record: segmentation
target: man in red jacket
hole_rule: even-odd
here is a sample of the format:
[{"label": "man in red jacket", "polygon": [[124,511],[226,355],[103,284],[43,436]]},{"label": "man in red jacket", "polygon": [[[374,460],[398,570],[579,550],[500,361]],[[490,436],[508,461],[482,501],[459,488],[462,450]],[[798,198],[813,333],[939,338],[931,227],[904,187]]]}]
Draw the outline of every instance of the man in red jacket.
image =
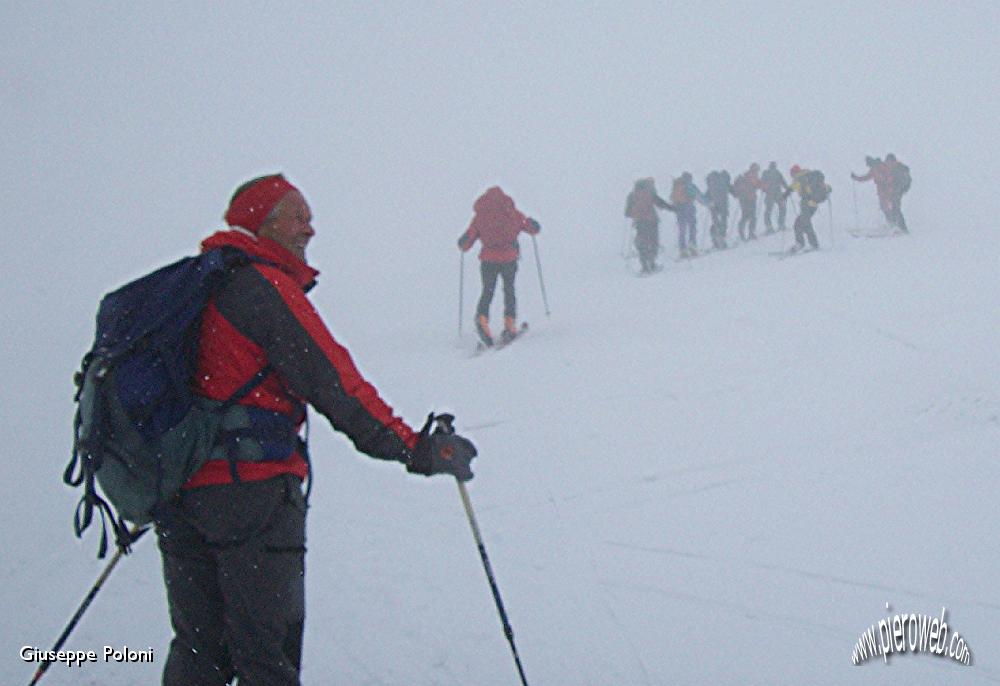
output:
[{"label": "man in red jacket", "polygon": [[231,230],[217,232],[202,243],[204,251],[227,246],[251,255],[255,262],[237,269],[204,310],[195,391],[208,399],[224,400],[249,387],[250,391],[224,415],[224,437],[156,524],[174,636],[162,675],[165,686],[222,685],[238,676],[240,684],[298,685],[304,612],[305,500],[301,486],[309,471],[307,452],[298,432],[309,403],[350,439],[358,450],[376,458],[401,462],[411,472],[427,475],[445,473],[465,481],[473,477],[469,465],[476,449],[467,439],[430,433],[430,419],[419,433],[398,417],[356,368],[348,352],[334,338],[306,296],[319,273],[306,263],[306,247],[315,234],[310,209],[302,194],[280,174],[248,181],[235,192],[225,216]]},{"label": "man in red jacket", "polygon": [[493,297],[498,277],[503,279],[504,307],[504,327],[500,338],[505,342],[510,342],[519,332],[516,317],[515,279],[520,251],[517,236],[522,230],[531,235],[537,235],[541,228],[538,222],[526,216],[516,209],[514,201],[497,186],[493,186],[483,193],[474,203],[475,214],[467,230],[458,240],[458,247],[464,252],[470,250],[477,239],[483,243],[479,256],[482,281],[482,292],[476,309],[475,326],[482,343],[487,346],[492,346],[494,342],[489,325],[489,310]]},{"label": "man in red jacket", "polygon": [[851,177],[854,181],[861,182],[873,180],[875,184],[880,207],[890,226],[894,226],[896,222],[893,199],[894,195],[893,182],[890,166],[878,158],[866,156],[865,162],[869,169],[865,175],[857,175],[852,172]]}]

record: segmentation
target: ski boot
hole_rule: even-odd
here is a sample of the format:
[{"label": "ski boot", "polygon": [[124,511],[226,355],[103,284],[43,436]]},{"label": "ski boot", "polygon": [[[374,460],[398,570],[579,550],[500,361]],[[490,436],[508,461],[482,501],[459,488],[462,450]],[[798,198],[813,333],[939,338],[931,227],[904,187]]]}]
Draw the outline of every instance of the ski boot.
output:
[{"label": "ski boot", "polygon": [[516,338],[519,333],[518,328],[513,317],[509,316],[504,316],[504,328],[501,334],[501,339],[502,343],[507,344]]},{"label": "ski boot", "polygon": [[475,320],[475,328],[476,332],[479,337],[481,342],[484,347],[491,347],[495,344],[490,330],[487,316],[483,314],[478,314]]}]

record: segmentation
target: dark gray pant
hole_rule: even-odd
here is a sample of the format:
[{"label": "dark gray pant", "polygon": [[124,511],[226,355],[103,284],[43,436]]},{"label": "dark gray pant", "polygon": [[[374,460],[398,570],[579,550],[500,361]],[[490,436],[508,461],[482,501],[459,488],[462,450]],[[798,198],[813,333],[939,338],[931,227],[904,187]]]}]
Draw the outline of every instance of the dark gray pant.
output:
[{"label": "dark gray pant", "polygon": [[[748,199],[740,198],[741,216],[738,225],[738,229],[741,239],[745,240],[755,238],[756,220],[756,211],[757,203],[756,198]],[[748,225],[748,232],[744,230]]]},{"label": "dark gray pant", "polygon": [[222,686],[238,675],[240,686],[298,686],[304,616],[305,502],[298,477],[287,475],[263,481],[202,487],[182,492],[177,503],[156,523],[169,608],[174,633],[163,674],[163,686]]},{"label": "dark gray pant", "polygon": [[909,232],[901,208],[901,201],[902,195],[897,195],[892,196],[890,209],[886,211],[886,215],[891,225],[896,227],[905,232]]},{"label": "dark gray pant", "polygon": [[787,208],[787,200],[780,194],[773,196],[765,196],[765,202],[764,219],[768,232],[774,231],[771,215],[776,204],[778,208],[778,225],[780,230],[785,230],[786,226],[785,227]]},{"label": "dark gray pant", "polygon": [[478,315],[485,315],[488,319],[490,307],[494,294],[498,276],[502,278],[503,284],[504,306],[504,315],[509,317],[516,318],[515,278],[517,269],[517,261],[505,262],[492,262],[482,261],[481,266],[482,288],[481,296],[476,311]]},{"label": "dark gray pant", "polygon": [[635,225],[636,230],[635,243],[639,256],[641,268],[642,272],[648,272],[656,268],[656,258],[659,252],[659,231],[657,223],[647,222],[636,222]]},{"label": "dark gray pant", "polygon": [[725,248],[728,225],[728,203],[715,202],[710,205],[711,220],[710,233],[714,248]]},{"label": "dark gray pant", "polygon": [[807,238],[812,249],[819,249],[818,241],[812,225],[812,218],[818,208],[810,205],[803,199],[800,206],[800,214],[796,219],[793,226],[796,244],[801,248],[804,247]]}]

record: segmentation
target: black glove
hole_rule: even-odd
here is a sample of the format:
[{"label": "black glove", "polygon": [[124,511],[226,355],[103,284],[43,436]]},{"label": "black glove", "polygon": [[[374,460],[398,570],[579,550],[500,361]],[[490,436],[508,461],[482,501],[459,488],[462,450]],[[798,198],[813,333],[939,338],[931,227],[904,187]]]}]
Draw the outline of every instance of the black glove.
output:
[{"label": "black glove", "polygon": [[437,474],[451,474],[460,481],[470,481],[474,476],[470,467],[471,460],[477,455],[477,450],[471,441],[454,433],[450,426],[451,416],[442,414],[441,418],[450,418],[443,422],[439,422],[432,433],[430,430],[435,421],[435,415],[430,413],[422,429],[416,446],[407,464],[407,470],[412,473],[417,473],[429,476]]},{"label": "black glove", "polygon": [[536,220],[532,218],[528,218],[527,222],[536,232],[540,231],[541,227],[540,223]]},{"label": "black glove", "polygon": [[464,251],[467,247],[467,243],[466,234],[463,233],[458,239],[457,244],[460,249]]}]

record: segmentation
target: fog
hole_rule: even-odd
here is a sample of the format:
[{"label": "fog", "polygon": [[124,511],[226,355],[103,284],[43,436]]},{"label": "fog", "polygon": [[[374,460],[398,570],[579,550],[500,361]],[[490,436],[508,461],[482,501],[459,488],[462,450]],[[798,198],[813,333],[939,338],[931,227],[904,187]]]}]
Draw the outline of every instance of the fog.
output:
[{"label": "fog", "polygon": [[[735,175],[753,163],[820,168],[833,188],[830,227],[877,222],[873,185],[852,187],[848,172],[864,172],[864,156],[894,153],[913,170],[914,184],[904,207],[911,230],[954,248],[949,264],[961,273],[965,252],[980,261],[981,237],[996,233],[1000,67],[1000,5],[992,1],[927,6],[901,2],[785,3],[336,3],[292,5],[181,2],[163,6],[9,3],[0,10],[3,106],[0,110],[0,194],[5,210],[2,383],[0,417],[8,500],[0,544],[15,552],[2,569],[20,593],[4,595],[5,610],[18,614],[47,593],[30,582],[43,566],[86,558],[91,550],[68,550],[72,499],[58,481],[70,443],[72,372],[91,341],[96,304],[103,293],[160,264],[192,252],[216,228],[233,189],[252,176],[281,170],[304,191],[316,219],[309,261],[323,272],[313,300],[376,383],[412,424],[435,402],[451,402],[475,391],[476,373],[454,347],[459,267],[464,265],[466,333],[475,283],[471,255],[461,262],[454,244],[472,216],[472,202],[487,187],[499,184],[544,228],[539,240],[553,312],[551,331],[627,328],[646,315],[617,304],[618,286],[581,292],[581,285],[618,267],[625,196],[637,177],[654,176],[664,195],[672,178],[690,170],[702,190],[707,172],[724,167]],[[386,360],[398,355],[424,365],[414,349],[456,353],[454,387],[421,370],[408,377]],[[935,328],[933,314],[968,306],[949,291],[949,276],[927,290],[915,320]],[[525,265],[518,286],[527,314],[542,320],[534,276]],[[46,643],[69,606],[47,608],[43,633],[10,640]],[[914,262],[896,262],[889,251],[878,267],[881,279],[907,278]],[[571,403],[543,408],[567,427],[575,412]],[[5,643],[2,673],[25,671]],[[996,366],[986,344],[964,363]],[[662,243],[672,247],[672,216],[667,215]],[[857,615],[858,631],[881,616]],[[848,311],[857,304],[846,291],[840,304]],[[142,589],[160,594],[154,577]],[[996,638],[979,632],[981,647]]]},{"label": "fog", "polygon": [[[67,287],[95,298],[112,283],[191,249],[218,221],[233,188],[252,175],[281,170],[305,190],[317,220],[312,260],[347,289],[360,276],[396,274],[405,284],[428,270],[454,272],[452,244],[471,216],[471,203],[484,188],[498,183],[570,248],[616,244],[621,231],[623,199],[635,177],[658,176],[661,188],[686,169],[700,182],[717,166],[737,173],[754,161],[821,168],[832,182],[837,215],[851,214],[848,170],[862,171],[864,156],[894,152],[912,168],[918,185],[907,201],[913,224],[970,225],[984,230],[996,215],[997,139],[998,7],[989,1],[917,8],[912,3],[590,4],[433,4],[418,10],[405,3],[333,3],[328,8],[179,4],[164,7],[9,6],[3,9],[4,106],[1,116],[7,222],[32,238],[8,241],[7,256],[17,271],[18,296],[3,299],[7,319],[44,328],[24,332],[31,341],[79,316],[61,294]],[[397,296],[384,279],[366,279],[359,290],[376,305],[433,309],[418,287]]]}]

